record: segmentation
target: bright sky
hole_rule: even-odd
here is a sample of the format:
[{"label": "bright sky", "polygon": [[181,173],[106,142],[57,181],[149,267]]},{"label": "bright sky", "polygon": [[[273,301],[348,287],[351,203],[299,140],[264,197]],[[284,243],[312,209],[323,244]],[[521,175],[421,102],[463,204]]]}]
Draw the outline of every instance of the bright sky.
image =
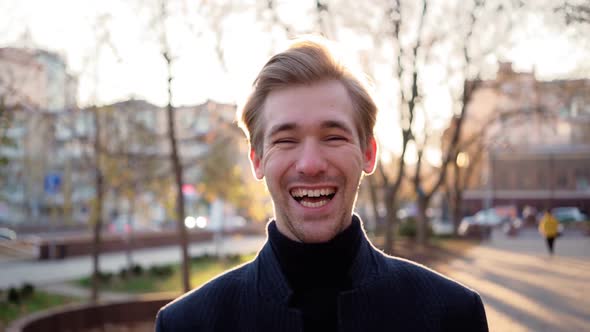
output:
[{"label": "bright sky", "polygon": [[[18,1],[0,0],[0,46],[13,45],[25,31],[29,30],[34,45],[65,55],[71,72],[79,75],[79,100],[82,106],[92,103],[109,103],[133,97],[147,100],[158,105],[166,104],[166,68],[158,50],[157,32],[149,23],[148,10],[140,10],[140,3],[151,3],[155,1],[85,0],[22,0]],[[194,30],[202,30],[206,23],[191,13],[186,20],[176,19],[171,27],[170,41],[177,60],[175,65],[174,100],[175,105],[199,103],[209,99],[225,102],[242,102],[249,91],[252,80],[271,53],[271,49],[281,48],[286,42],[279,31],[269,33],[267,24],[261,23],[253,6],[256,0],[246,0],[248,8],[230,16],[224,23],[223,46],[226,56],[227,72],[223,69],[214,50],[215,35],[208,31],[198,36]],[[546,79],[567,77],[574,73],[588,55],[584,48],[563,37],[571,31],[556,32],[547,28],[541,17],[532,14],[522,18],[529,23],[528,28],[513,35],[515,47],[506,50],[500,60],[511,60],[517,70],[536,70],[537,76]],[[376,67],[375,74],[377,100],[382,110],[377,130],[386,149],[398,151],[398,139],[391,138],[392,127],[398,123],[397,114],[388,110],[395,108],[392,91],[398,91],[391,79],[391,67]],[[451,109],[448,88],[440,88],[445,78],[438,70],[426,72],[424,82],[430,96],[425,102],[434,129],[440,129],[446,125]],[[311,25],[309,9],[314,2],[308,1],[280,1],[283,17],[299,27]],[[107,46],[97,49],[96,33],[93,27],[100,14],[110,14],[108,25],[113,32],[111,36],[117,54]],[[343,47],[351,52],[366,50],[367,45],[343,32],[338,35],[344,42]],[[486,64],[495,71],[496,58],[490,57]],[[98,60],[98,76],[94,80],[94,66]],[[185,1],[170,1],[180,6]]]}]

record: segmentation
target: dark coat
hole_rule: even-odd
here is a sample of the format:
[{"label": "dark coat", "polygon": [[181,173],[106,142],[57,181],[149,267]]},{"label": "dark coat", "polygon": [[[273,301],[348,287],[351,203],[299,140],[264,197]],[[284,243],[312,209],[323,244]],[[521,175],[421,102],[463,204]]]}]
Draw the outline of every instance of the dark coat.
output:
[{"label": "dark coat", "polygon": [[[352,289],[341,293],[338,300],[339,310],[339,331],[357,331],[361,332],[380,331],[468,331],[475,332],[488,330],[483,304],[477,293],[433,271],[407,260],[386,256],[371,245],[363,235],[360,247],[351,269]],[[302,320],[300,311],[287,307],[291,291],[268,241],[253,261],[226,273],[168,304],[159,311],[156,322],[156,332],[205,331],[238,331],[277,332],[302,331]]]}]

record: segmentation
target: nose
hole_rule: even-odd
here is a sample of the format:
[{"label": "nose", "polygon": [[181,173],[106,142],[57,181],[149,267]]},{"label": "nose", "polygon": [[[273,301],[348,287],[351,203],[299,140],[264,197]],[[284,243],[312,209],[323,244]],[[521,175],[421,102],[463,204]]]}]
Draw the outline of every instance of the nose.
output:
[{"label": "nose", "polygon": [[298,173],[303,175],[310,176],[314,176],[322,174],[326,171],[327,163],[324,156],[318,143],[312,140],[308,140],[303,143],[300,148],[300,152],[295,166]]}]

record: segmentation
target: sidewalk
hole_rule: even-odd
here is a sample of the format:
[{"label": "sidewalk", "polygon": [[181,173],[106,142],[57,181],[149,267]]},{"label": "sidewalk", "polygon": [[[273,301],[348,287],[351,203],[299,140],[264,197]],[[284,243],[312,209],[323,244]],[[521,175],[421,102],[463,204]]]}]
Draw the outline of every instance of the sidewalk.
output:
[{"label": "sidewalk", "polygon": [[[0,289],[5,289],[14,286],[21,286],[25,281],[40,287],[88,276],[92,273],[92,260],[90,256],[82,257],[74,257],[61,260],[39,261],[31,259],[19,260],[12,259],[0,261]],[[189,246],[189,256],[200,256],[206,254],[213,254],[218,251],[229,254],[243,254],[257,252],[262,246],[266,238],[265,236],[235,236],[223,238],[223,242],[216,243],[212,241],[203,243],[196,243]],[[179,245],[138,250],[132,252],[133,262],[147,268],[151,266],[180,262],[181,256]],[[124,252],[110,253],[101,255],[99,263],[101,272],[117,272],[122,268],[127,266],[127,258]]]},{"label": "sidewalk", "polygon": [[[85,288],[78,286],[73,285],[65,282],[61,282],[57,283],[51,284],[41,286],[40,289],[44,291],[49,293],[87,300],[91,298],[91,291],[89,288]],[[133,294],[121,293],[109,292],[101,290],[99,294],[100,300],[109,301],[117,301],[126,300],[136,297],[138,296]]]},{"label": "sidewalk", "polygon": [[478,291],[482,297],[486,308],[490,330],[499,332],[508,331],[590,331],[590,238],[577,234],[566,234],[556,240],[556,256],[550,257],[547,253],[543,239],[533,230],[525,230],[517,237],[508,237],[500,232],[494,232],[491,241],[474,248],[464,257],[453,261],[441,267],[440,271]]}]

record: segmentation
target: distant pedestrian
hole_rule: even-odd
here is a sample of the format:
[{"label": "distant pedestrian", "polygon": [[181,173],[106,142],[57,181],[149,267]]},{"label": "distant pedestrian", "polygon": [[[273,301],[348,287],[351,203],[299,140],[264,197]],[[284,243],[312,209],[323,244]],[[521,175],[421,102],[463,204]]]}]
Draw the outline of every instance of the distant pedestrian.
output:
[{"label": "distant pedestrian", "polygon": [[541,235],[545,237],[548,250],[550,255],[553,255],[554,251],[554,244],[555,240],[558,235],[559,222],[551,213],[549,210],[546,210],[543,216],[540,221],[538,228]]}]

